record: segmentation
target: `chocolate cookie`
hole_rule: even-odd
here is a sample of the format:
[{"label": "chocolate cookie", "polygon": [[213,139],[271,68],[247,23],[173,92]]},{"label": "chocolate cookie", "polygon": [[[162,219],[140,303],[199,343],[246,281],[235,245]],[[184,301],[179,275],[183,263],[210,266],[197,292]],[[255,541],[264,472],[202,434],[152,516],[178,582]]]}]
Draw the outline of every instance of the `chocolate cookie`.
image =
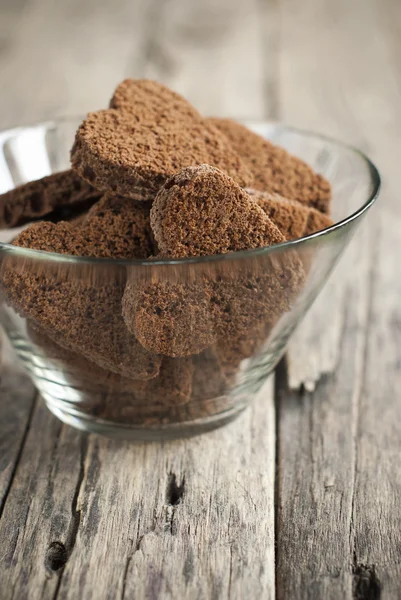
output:
[{"label": "chocolate cookie", "polygon": [[218,358],[219,364],[222,370],[226,375],[231,374],[235,374],[242,361],[254,355],[260,350],[264,343],[268,338],[273,328],[274,322],[269,321],[265,322],[261,321],[254,327],[231,336],[229,340],[220,338],[215,348],[215,353]]},{"label": "chocolate cookie", "polygon": [[215,336],[210,301],[210,292],[208,286],[197,283],[175,283],[167,281],[135,284],[127,284],[122,301],[122,313],[127,327],[148,350],[160,354],[172,357],[181,357],[197,354],[215,342]]},{"label": "chocolate cookie", "polygon": [[186,414],[186,406],[189,402],[192,388],[192,358],[173,359],[164,357],[158,377],[148,381],[134,381],[130,393],[117,396],[111,391],[106,394],[101,415],[105,418],[146,427],[154,425],[159,426],[165,423],[172,423],[182,420],[179,415]]},{"label": "chocolate cookie", "polygon": [[102,195],[88,183],[82,179],[72,169],[62,172],[53,174],[36,181],[32,181],[0,195],[0,228],[11,228],[28,221],[48,214],[58,207],[64,207],[97,200]]},{"label": "chocolate cookie", "polygon": [[[116,393],[125,393],[130,392],[138,380],[129,379],[100,367],[80,354],[64,347],[48,336],[40,325],[33,321],[27,320],[27,335],[32,345],[36,359],[34,363],[36,372],[38,364],[43,364],[36,358],[41,357],[46,358],[45,369],[51,371],[49,375],[45,374],[46,378],[56,379],[61,376],[68,385],[84,393],[91,394],[100,394],[106,390]],[[139,380],[142,387],[144,380]],[[57,334],[52,333],[56,339]]]},{"label": "chocolate cookie", "polygon": [[193,106],[179,95],[154,81],[128,79],[119,85],[111,101],[109,109],[89,114],[79,128],[71,154],[72,165],[79,175],[98,189],[140,200],[147,194],[152,198],[168,178],[185,166],[203,163],[209,163],[224,170],[241,185],[252,185],[252,175],[224,135],[210,123],[203,119]]},{"label": "chocolate cookie", "polygon": [[261,192],[251,189],[246,189],[247,193],[251,196],[270,218],[280,230],[286,240],[294,240],[311,234],[331,226],[333,222],[329,216],[313,208],[306,206],[295,200],[289,200],[275,193]]},{"label": "chocolate cookie", "polygon": [[157,194],[151,209],[151,225],[159,249],[163,254],[174,258],[221,254],[271,245],[285,241],[279,230],[258,205],[250,199],[246,192],[227,175],[221,171],[209,165],[200,165],[196,167],[187,167],[171,178]]},{"label": "chocolate cookie", "polygon": [[140,203],[124,198],[106,195],[90,209],[84,220],[80,224],[43,222],[34,223],[20,233],[14,243],[15,245],[76,256],[85,256],[101,258],[120,258],[124,259],[145,258],[151,255],[154,250],[154,242],[150,226],[149,205],[144,203]]},{"label": "chocolate cookie", "polygon": [[[60,380],[78,391],[81,395],[79,410],[105,418],[122,419],[124,423],[132,422],[139,425],[147,426],[149,419],[153,422],[159,417],[160,421],[165,421],[171,411],[188,403],[191,398],[193,365],[191,359],[177,359],[163,358],[158,376],[148,381],[130,379],[105,370],[78,354],[61,346],[48,337],[36,324],[29,322],[26,327],[35,357],[33,369],[36,376],[48,378],[56,383]],[[45,360],[44,367],[40,366],[42,355]]]},{"label": "chocolate cookie", "polygon": [[[121,300],[124,287],[113,270],[91,269],[90,265],[66,263],[61,267],[55,263],[9,256],[3,262],[3,287],[7,300],[21,316],[32,319],[57,343],[81,354],[101,367],[128,377],[146,379],[156,376],[162,359],[146,350],[126,328],[121,313]],[[146,250],[146,238],[143,228],[148,210],[146,206],[138,206],[132,201],[106,197],[88,216],[84,225],[75,228],[64,222],[56,224],[45,222],[36,223],[21,232],[14,242],[16,246],[77,256],[113,256],[117,254],[123,258],[142,258]],[[129,227],[128,232],[120,229],[120,220]],[[138,235],[134,234],[138,226]]]},{"label": "chocolate cookie", "polygon": [[326,214],[330,213],[331,188],[329,182],[321,175],[314,172],[310,166],[300,159],[290,154],[285,150],[275,145],[231,119],[211,118],[207,120],[224,134],[252,172],[253,180],[251,187],[259,191],[265,191],[279,194],[291,200],[295,200],[317,209]]},{"label": "chocolate cookie", "polygon": [[[145,283],[139,288],[127,286],[123,303],[123,313],[128,329],[137,335],[138,339],[154,351],[169,355],[178,356],[199,352],[219,339],[238,335],[268,318],[277,318],[290,307],[304,280],[303,267],[296,254],[288,251],[285,255],[265,256],[260,260],[222,261],[217,268],[194,272],[192,283],[179,282],[174,290],[168,282],[156,288],[153,282]],[[156,197],[151,210],[151,223],[157,244],[163,254],[174,258],[214,254],[266,246],[284,241],[284,237],[259,206],[229,177],[209,164],[196,167],[188,167],[170,179]]]},{"label": "chocolate cookie", "polygon": [[193,357],[193,367],[192,390],[191,401],[202,403],[210,399],[217,398],[227,393],[229,385],[229,378],[222,367],[220,360],[216,352],[216,347],[214,346]]},{"label": "chocolate cookie", "polygon": [[125,198],[105,195],[102,199],[93,206],[81,226],[81,233],[85,238],[90,246],[91,255],[99,257],[132,259],[133,258],[147,258],[152,255],[155,249],[155,245],[150,225],[150,203],[138,202]]},{"label": "chocolate cookie", "polygon": [[121,313],[121,301],[123,289],[115,283],[93,282],[90,273],[76,277],[75,268],[69,277],[69,266],[65,264],[65,269],[51,269],[50,265],[25,264],[15,262],[11,256],[3,265],[3,289],[7,303],[22,317],[30,319],[40,326],[48,336],[62,346],[79,354],[103,368],[126,377],[137,379],[149,379],[158,375],[161,358],[147,351],[126,328]]}]

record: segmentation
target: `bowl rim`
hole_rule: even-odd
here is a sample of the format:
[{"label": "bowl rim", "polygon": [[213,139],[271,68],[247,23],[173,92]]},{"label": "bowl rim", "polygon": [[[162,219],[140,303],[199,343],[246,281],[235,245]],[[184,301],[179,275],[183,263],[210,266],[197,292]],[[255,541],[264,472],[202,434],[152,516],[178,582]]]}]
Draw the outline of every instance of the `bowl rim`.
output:
[{"label": "bowl rim", "polygon": [[[372,190],[366,201],[355,211],[343,219],[324,229],[303,237],[273,245],[223,254],[179,258],[159,259],[117,259],[94,257],[76,256],[20,247],[8,243],[0,242],[0,251],[27,258],[36,258],[40,260],[49,260],[53,262],[89,264],[97,264],[103,266],[130,266],[142,267],[205,263],[220,261],[243,259],[249,259],[289,249],[295,249],[300,246],[332,234],[356,221],[365,214],[376,201],[379,195],[381,186],[381,178],[378,169],[365,153],[354,146],[340,141],[328,135],[289,125],[275,119],[236,119],[246,126],[267,127],[275,127],[288,132],[328,142],[359,156],[368,168],[368,172],[372,185]],[[63,122],[77,122],[85,117],[73,115],[58,117],[44,121],[39,121],[29,124],[0,129],[0,137],[7,134],[11,135],[25,129],[42,127],[49,128]]]}]

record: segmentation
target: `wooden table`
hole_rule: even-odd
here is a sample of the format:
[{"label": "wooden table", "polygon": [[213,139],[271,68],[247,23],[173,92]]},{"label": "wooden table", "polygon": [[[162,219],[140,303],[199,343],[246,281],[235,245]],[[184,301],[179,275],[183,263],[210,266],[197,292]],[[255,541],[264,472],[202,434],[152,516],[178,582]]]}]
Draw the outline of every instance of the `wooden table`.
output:
[{"label": "wooden table", "polygon": [[401,191],[401,2],[397,0],[167,0],[85,0],[0,0],[0,125],[7,125],[62,114],[75,114],[105,106],[115,84],[125,76],[145,76],[162,80],[193,100],[204,113],[256,118],[271,117],[334,135],[364,149],[378,164],[384,178],[383,196],[346,253],[344,260],[292,341],[287,359],[248,411],[228,427],[194,439],[169,443],[132,445],[81,434],[57,421],[45,408],[26,378],[13,363],[3,365],[0,406],[0,599],[254,599],[401,599],[401,463]]}]

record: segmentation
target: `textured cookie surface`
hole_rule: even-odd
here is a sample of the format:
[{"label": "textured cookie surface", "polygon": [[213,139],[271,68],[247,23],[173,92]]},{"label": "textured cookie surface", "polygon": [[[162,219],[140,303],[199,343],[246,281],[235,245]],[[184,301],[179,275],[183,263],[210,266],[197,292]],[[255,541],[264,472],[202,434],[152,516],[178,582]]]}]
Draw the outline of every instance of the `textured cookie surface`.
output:
[{"label": "textured cookie surface", "polygon": [[[58,336],[53,331],[53,338],[49,337],[40,325],[33,321],[27,321],[27,333],[36,355],[41,355],[46,358],[48,368],[63,373],[63,376],[68,384],[87,393],[100,393],[105,390],[112,390],[118,393],[131,391],[137,380],[129,379],[120,375],[100,367],[83,356],[62,345],[63,341],[57,343],[56,339]],[[144,382],[140,379],[141,386]]]},{"label": "textured cookie surface", "polygon": [[176,283],[165,281],[138,285],[127,284],[123,297],[122,311],[127,327],[147,349],[158,354],[174,357],[180,357],[197,354],[209,346],[215,341],[215,337],[210,302],[210,294],[208,286],[199,283],[187,284]]},{"label": "textured cookie surface", "polygon": [[[35,353],[44,356],[48,362],[50,368],[62,373],[68,384],[91,395],[91,402],[97,403],[90,410],[102,411],[102,416],[115,416],[123,413],[126,406],[135,407],[145,406],[150,409],[180,405],[188,402],[191,394],[193,369],[191,359],[176,359],[163,358],[158,375],[150,380],[130,379],[101,368],[77,353],[62,347],[44,333],[43,329],[29,321],[27,328],[29,338],[34,347]],[[140,410],[139,415],[146,419],[146,411]],[[105,400],[104,391],[108,392]]]},{"label": "textured cookie surface", "polygon": [[127,198],[106,195],[91,208],[85,220],[81,226],[81,233],[90,245],[91,251],[93,256],[109,258],[147,258],[154,252],[154,241],[150,226],[150,204],[142,202],[136,202]]},{"label": "textured cookie surface", "polygon": [[72,165],[78,174],[98,189],[141,200],[146,192],[155,195],[166,179],[185,166],[207,162],[220,168],[229,174],[241,185],[252,185],[252,174],[227,139],[213,124],[208,122],[183,98],[159,83],[146,80],[126,80],[118,86],[108,109],[89,114],[77,131],[75,142],[71,153]]},{"label": "textured cookie surface", "polygon": [[294,240],[321,230],[330,226],[334,223],[329,216],[313,208],[304,205],[299,202],[286,199],[278,194],[247,189],[247,193],[251,196],[270,218],[280,230],[286,240]]},{"label": "textured cookie surface", "polygon": [[[14,256],[15,264],[3,263],[3,287],[6,298],[19,314],[39,324],[48,335],[58,343],[84,356],[98,365],[111,371],[132,378],[147,379],[157,375],[161,359],[145,349],[127,329],[121,314],[121,303],[123,288],[118,282],[112,280],[113,271],[86,267],[77,274],[75,265],[66,263],[58,270],[56,266],[34,260],[24,262]],[[143,236],[144,221],[148,223],[148,208],[143,205],[138,206],[132,201],[105,197],[93,210],[83,226],[74,227],[67,223],[38,222],[20,233],[14,242],[16,246],[77,256],[119,256],[123,258],[143,258],[147,253],[146,240]],[[132,236],[121,237],[119,218],[123,213],[123,222],[129,225]],[[139,228],[138,236],[134,235],[135,227]],[[101,281],[95,279],[101,276]]]},{"label": "textured cookie surface", "polygon": [[90,209],[84,220],[77,225],[66,222],[53,223],[49,222],[42,222],[34,223],[20,233],[14,242],[15,245],[47,251],[76,256],[87,256],[103,258],[121,258],[125,259],[140,258],[146,258],[152,254],[154,244],[150,228],[149,207],[146,203],[138,203],[129,199],[106,195]]},{"label": "textured cookie surface", "polygon": [[257,190],[277,193],[291,200],[296,200],[326,213],[330,212],[331,191],[329,182],[321,175],[316,173],[302,160],[290,154],[285,150],[273,144],[235,121],[228,119],[210,118],[209,122],[216,126],[227,138],[253,173],[253,184],[249,186]]},{"label": "textured cookie surface", "polygon": [[53,174],[36,181],[32,181],[0,195],[0,228],[10,228],[34,218],[38,218],[46,215],[59,207],[69,206],[100,198],[101,193],[96,190],[87,182],[82,179],[73,170],[69,170]]},{"label": "textured cookie surface", "polygon": [[150,379],[158,374],[161,359],[143,348],[134,336],[128,332],[121,315],[121,299],[123,290],[114,284],[93,284],[90,278],[75,278],[74,273],[70,279],[63,280],[57,270],[49,273],[47,269],[37,269],[36,265],[19,265],[8,268],[6,262],[2,283],[6,300],[22,317],[31,319],[39,325],[47,335],[59,344],[76,352],[101,367],[124,376],[137,379]]},{"label": "textured cookie surface", "polygon": [[264,212],[231,178],[221,171],[209,165],[200,165],[196,167],[187,167],[171,178],[157,194],[151,210],[151,226],[160,251],[167,256],[174,258],[220,254],[272,245],[284,241],[284,237]]},{"label": "textured cookie surface", "polygon": [[[123,302],[123,313],[128,329],[136,334],[141,343],[156,352],[173,356],[181,356],[198,353],[213,344],[219,338],[227,341],[268,318],[276,319],[288,309],[303,282],[304,274],[303,268],[296,254],[290,252],[272,257],[267,255],[257,261],[247,260],[222,262],[218,269],[206,269],[203,273],[194,271],[193,282],[172,285],[170,281],[144,284],[140,287],[127,286]],[[158,247],[164,256],[177,258],[225,253],[283,242],[285,238],[255,201],[230,178],[219,170],[208,165],[186,168],[169,180],[157,195],[151,210],[151,224]]]}]

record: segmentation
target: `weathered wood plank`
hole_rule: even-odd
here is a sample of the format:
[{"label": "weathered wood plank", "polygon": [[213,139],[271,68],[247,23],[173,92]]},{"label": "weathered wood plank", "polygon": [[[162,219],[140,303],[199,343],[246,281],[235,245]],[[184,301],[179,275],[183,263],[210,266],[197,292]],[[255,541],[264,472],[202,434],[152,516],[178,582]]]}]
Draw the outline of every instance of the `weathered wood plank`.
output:
[{"label": "weathered wood plank", "polygon": [[[207,0],[201,3],[176,0],[167,3],[156,3],[155,30],[148,47],[149,60],[144,71],[146,76],[166,83],[195,103],[198,109],[205,114],[212,114],[235,117],[262,118],[271,115],[275,108],[274,94],[266,96],[265,89],[275,90],[277,82],[277,58],[274,54],[266,56],[265,47],[273,47],[277,29],[274,11],[270,10],[270,1],[266,8],[256,0],[249,0],[246,4],[241,0],[223,0],[217,3],[213,0]],[[263,30],[261,16],[269,16],[269,35]]]},{"label": "weathered wood plank", "polygon": [[190,440],[163,444],[135,445],[104,440],[91,435],[88,449],[86,436],[58,423],[41,403],[35,412],[19,466],[0,523],[0,578],[4,600],[28,597],[37,598],[166,598],[239,598],[255,593],[259,597],[269,597],[269,566],[273,561],[273,505],[270,491],[274,476],[274,464],[269,458],[271,441],[274,437],[274,415],[261,397],[259,405],[267,414],[267,421],[261,420],[259,411],[247,411],[243,418],[219,431]]},{"label": "weathered wood plank", "polygon": [[[396,598],[401,592],[399,559],[400,535],[399,531],[401,478],[398,462],[400,407],[396,389],[400,379],[399,326],[401,319],[399,299],[401,241],[399,237],[400,211],[395,184],[385,186],[379,206],[360,232],[335,276],[336,296],[332,298],[330,288],[323,294],[295,339],[289,356],[290,384],[307,383],[310,390],[326,371],[333,374],[323,378],[314,393],[288,394],[283,379],[279,385],[277,513],[277,598]],[[385,180],[395,182],[399,171],[394,157],[399,155],[399,92],[394,84],[401,70],[399,40],[389,34],[389,21],[396,21],[399,10],[396,2],[361,1],[332,3],[310,0],[301,5],[291,0],[282,0],[282,111],[285,119],[347,139],[367,150],[381,167]],[[295,356],[300,347],[309,359],[300,363]]]},{"label": "weathered wood plank", "polygon": [[55,598],[59,582],[60,570],[73,549],[80,516],[76,508],[76,499],[81,479],[80,465],[85,451],[85,437],[72,429],[59,423],[40,402],[35,410],[19,464],[11,486],[0,522],[0,540],[1,554],[0,567],[1,597],[5,599],[32,598]]},{"label": "weathered wood plank", "polygon": [[0,395],[0,519],[19,462],[20,456],[30,424],[31,416],[36,392],[34,387],[27,375],[15,369],[15,367],[3,367],[1,372]]},{"label": "weathered wood plank", "polygon": [[[82,515],[74,552],[64,571],[58,598],[75,599],[79,590],[84,598],[108,598],[112,589],[117,598],[241,598],[249,594],[267,598],[272,597],[270,566],[274,560],[272,519],[273,511],[271,488],[274,477],[274,465],[270,459],[271,441],[274,437],[274,416],[270,405],[264,406],[262,397],[259,411],[247,411],[243,417],[222,430],[186,441],[135,446],[101,441],[94,438],[90,441],[82,486],[77,505]],[[266,411],[266,419],[261,420],[261,410]]]},{"label": "weathered wood plank", "polygon": [[[210,598],[274,597],[274,401],[271,379],[252,408],[228,428],[195,439],[161,445],[131,445],[90,437],[86,448],[83,436],[60,424],[40,406],[35,411],[17,471],[6,502],[0,528],[1,565],[0,580],[5,582],[6,600],[27,596],[49,598]],[[12,38],[8,61],[0,59],[0,70],[10,94],[0,107],[3,119],[40,117],[62,112],[79,112],[106,104],[107,97],[116,82],[124,76],[153,76],[188,95],[205,112],[261,118],[276,106],[265,102],[265,87],[274,88],[276,75],[275,59],[266,64],[261,49],[271,42],[263,38],[260,17],[267,9],[252,1],[252,11],[239,0],[204,6],[179,0],[163,4],[120,1],[111,12],[108,3],[81,3],[71,0],[60,5],[47,1],[30,3],[18,21],[18,35]],[[17,83],[12,78],[18,66],[23,75]],[[32,91],[30,105],[24,101],[27,88]],[[35,66],[47,62],[46,75]],[[275,23],[270,21],[272,37]]]},{"label": "weathered wood plank", "polygon": [[0,34],[4,31],[4,37],[7,48],[0,55],[0,74],[3,92],[0,99],[0,127],[67,114],[77,115],[107,105],[111,90],[125,77],[128,62],[138,75],[143,64],[145,38],[148,30],[148,11],[150,3],[145,0],[118,0],[113,11],[107,2],[71,0],[64,2],[54,2],[50,0],[36,0],[29,2],[20,10],[21,0],[9,5],[6,22],[1,19]]}]

